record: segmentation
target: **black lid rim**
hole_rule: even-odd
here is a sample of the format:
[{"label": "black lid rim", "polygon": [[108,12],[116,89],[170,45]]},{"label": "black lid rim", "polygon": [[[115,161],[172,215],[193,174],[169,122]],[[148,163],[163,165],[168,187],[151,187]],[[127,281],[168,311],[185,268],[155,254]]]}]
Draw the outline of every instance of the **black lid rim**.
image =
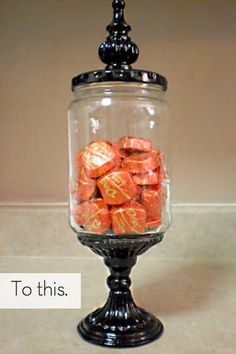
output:
[{"label": "black lid rim", "polygon": [[144,70],[132,69],[127,70],[123,69],[114,69],[108,70],[99,70],[87,72],[81,74],[77,76],[72,79],[72,91],[75,91],[76,87],[84,84],[88,84],[98,82],[118,81],[129,82],[137,82],[150,84],[154,84],[158,85],[162,87],[163,91],[167,91],[167,81],[165,77],[157,73],[149,71]]}]

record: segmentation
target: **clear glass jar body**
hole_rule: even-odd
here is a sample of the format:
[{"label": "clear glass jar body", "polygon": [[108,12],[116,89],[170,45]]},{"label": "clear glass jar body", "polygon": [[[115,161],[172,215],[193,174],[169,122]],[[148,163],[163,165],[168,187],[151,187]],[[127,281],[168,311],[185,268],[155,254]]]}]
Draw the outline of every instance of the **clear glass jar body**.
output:
[{"label": "clear glass jar body", "polygon": [[171,216],[170,207],[170,184],[167,145],[168,109],[164,98],[165,94],[160,86],[152,84],[119,82],[106,82],[81,85],[75,91],[75,98],[69,106],[68,118],[69,128],[69,184],[70,206],[70,225],[75,232],[81,234],[105,234],[109,235],[162,233],[166,231],[170,223]]}]

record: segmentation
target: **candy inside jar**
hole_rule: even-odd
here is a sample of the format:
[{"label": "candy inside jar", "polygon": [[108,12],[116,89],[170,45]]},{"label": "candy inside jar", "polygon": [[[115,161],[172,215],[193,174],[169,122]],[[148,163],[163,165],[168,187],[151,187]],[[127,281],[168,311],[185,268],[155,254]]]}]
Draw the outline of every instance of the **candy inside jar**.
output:
[{"label": "candy inside jar", "polygon": [[74,229],[78,231],[84,230],[86,232],[100,234],[140,234],[161,230],[165,224],[165,211],[168,200],[168,179],[166,173],[164,158],[161,151],[154,148],[151,140],[133,136],[122,136],[116,141],[100,140],[92,141],[77,152],[74,161],[74,176],[71,177],[71,186],[70,193],[72,209],[71,218],[71,223]]}]

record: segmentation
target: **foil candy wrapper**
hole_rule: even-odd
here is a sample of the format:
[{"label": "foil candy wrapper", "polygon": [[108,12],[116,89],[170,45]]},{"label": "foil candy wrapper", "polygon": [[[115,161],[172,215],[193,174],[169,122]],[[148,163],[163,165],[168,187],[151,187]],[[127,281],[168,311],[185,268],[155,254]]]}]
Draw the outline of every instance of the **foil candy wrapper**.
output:
[{"label": "foil candy wrapper", "polygon": [[99,177],[108,171],[116,165],[116,155],[110,143],[103,140],[102,140],[91,143],[82,150],[79,155],[78,159],[78,163],[83,166],[87,175],[92,178],[96,178]]},{"label": "foil candy wrapper", "polygon": [[97,233],[103,233],[110,228],[111,221],[110,216],[109,210],[104,202],[101,198],[96,198],[98,199],[93,199],[86,201],[81,204],[76,206],[75,211],[75,218],[78,224],[82,225],[86,231]]},{"label": "foil candy wrapper", "polygon": [[112,224],[112,228],[115,234],[126,234],[141,233],[145,232],[146,222],[146,211],[144,207],[140,204],[134,201],[125,203],[121,206],[117,207],[113,207],[110,212],[111,216]]},{"label": "foil candy wrapper", "polygon": [[147,221],[152,221],[161,218],[162,209],[163,203],[163,193],[161,188],[160,185],[158,189],[154,190],[155,189],[144,189],[141,194],[141,202],[147,212]]},{"label": "foil candy wrapper", "polygon": [[142,233],[151,229],[159,227],[162,223],[161,216],[164,203],[164,198],[161,184],[166,175],[163,159],[159,150],[153,150],[151,140],[127,136],[119,138],[118,142],[111,142],[107,140],[100,140],[92,142],[83,148],[76,156],[76,162],[77,178],[71,191],[72,197],[76,204],[74,208],[74,215],[76,223],[81,226],[87,231],[102,234],[108,231],[117,234],[125,234]]},{"label": "foil candy wrapper", "polygon": [[131,173],[138,174],[142,174],[147,172],[156,170],[160,165],[160,160],[158,156],[155,152],[150,152],[146,153],[136,153],[132,154],[123,160],[122,165],[124,168],[128,169]]},{"label": "foil candy wrapper", "polygon": [[122,149],[138,152],[150,152],[152,149],[152,143],[151,141],[147,139],[139,138],[128,136],[124,136],[119,139],[119,144]]},{"label": "foil candy wrapper", "polygon": [[130,200],[137,194],[137,190],[136,185],[133,180],[131,174],[125,170],[119,169],[108,173],[102,177],[98,180],[97,185],[100,191],[105,202],[110,205],[119,205],[124,203]]}]

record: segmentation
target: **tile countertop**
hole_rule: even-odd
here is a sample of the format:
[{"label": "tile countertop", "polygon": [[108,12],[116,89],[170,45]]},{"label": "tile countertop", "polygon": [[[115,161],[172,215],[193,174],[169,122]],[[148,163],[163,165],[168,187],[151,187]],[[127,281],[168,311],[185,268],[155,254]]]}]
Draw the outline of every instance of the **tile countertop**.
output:
[{"label": "tile countertop", "polygon": [[[46,226],[47,218],[56,219],[60,227],[65,217],[64,212],[51,211],[54,216],[50,216],[44,210],[38,211],[10,210],[3,208],[0,212],[0,235],[1,249],[0,266],[1,272],[82,272],[82,310],[0,310],[0,354],[58,354],[113,353],[180,354],[235,354],[236,342],[236,272],[235,249],[235,209],[225,210],[210,210],[174,212],[174,230],[170,231],[168,239],[140,257],[131,274],[133,284],[132,289],[136,303],[157,315],[162,321],[165,327],[164,335],[158,340],[145,346],[131,349],[109,349],[89,344],[79,337],[76,330],[77,323],[88,313],[105,302],[108,291],[106,284],[107,269],[103,264],[102,259],[78,244],[78,257],[72,247],[73,242],[69,241],[69,248],[64,255],[58,245],[54,254],[50,254],[50,243],[45,237],[45,232],[50,235],[51,247],[53,249],[53,238],[65,245],[68,234],[64,233],[65,226],[58,235],[59,229],[50,234],[51,222]],[[34,241],[32,230],[40,234],[34,223],[42,226],[44,233],[41,244],[38,238]],[[183,236],[188,233],[188,238]]]}]

